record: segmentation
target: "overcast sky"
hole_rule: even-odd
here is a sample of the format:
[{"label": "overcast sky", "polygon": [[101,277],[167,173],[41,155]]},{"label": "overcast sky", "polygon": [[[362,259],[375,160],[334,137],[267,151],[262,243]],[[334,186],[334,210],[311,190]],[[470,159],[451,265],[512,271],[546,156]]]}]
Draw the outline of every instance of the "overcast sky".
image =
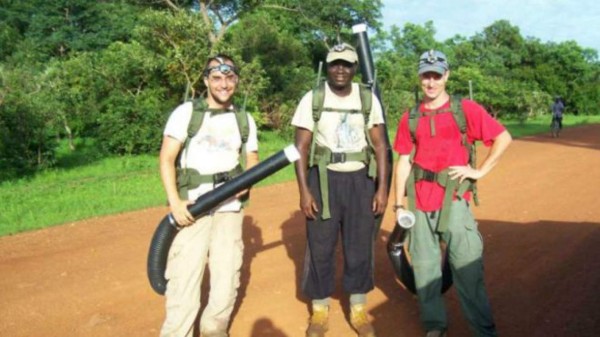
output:
[{"label": "overcast sky", "polygon": [[432,0],[428,1],[418,0],[382,0],[384,6],[382,10],[384,26],[388,28],[396,24],[401,30],[406,22],[422,25],[431,19],[437,32],[435,38],[440,42],[457,34],[467,37],[471,37],[496,21],[503,19],[507,20],[514,26],[519,27],[522,36],[539,38],[542,42],[561,42],[574,39],[581,47],[596,49],[600,54],[600,0]]}]

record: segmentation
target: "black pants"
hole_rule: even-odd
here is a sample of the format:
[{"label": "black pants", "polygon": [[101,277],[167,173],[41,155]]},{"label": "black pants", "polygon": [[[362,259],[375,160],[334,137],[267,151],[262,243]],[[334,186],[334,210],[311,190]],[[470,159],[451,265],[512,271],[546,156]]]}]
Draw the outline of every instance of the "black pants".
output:
[{"label": "black pants", "polygon": [[553,124],[555,120],[558,124],[559,128],[559,130],[562,130],[562,118],[563,120],[562,116],[560,117],[554,116],[553,119]]},{"label": "black pants", "polygon": [[329,199],[331,218],[326,220],[321,219],[322,205],[318,172],[317,167],[309,169],[309,187],[319,206],[319,213],[316,220],[308,219],[306,224],[307,240],[302,287],[305,295],[312,299],[321,299],[331,296],[335,288],[336,255],[335,255],[338,238],[341,232],[344,260],[343,289],[350,294],[366,293],[373,289],[374,285],[373,276],[373,254],[375,222],[375,217],[372,208],[375,186],[373,180],[368,177],[366,169],[350,172],[337,172],[328,170]]}]

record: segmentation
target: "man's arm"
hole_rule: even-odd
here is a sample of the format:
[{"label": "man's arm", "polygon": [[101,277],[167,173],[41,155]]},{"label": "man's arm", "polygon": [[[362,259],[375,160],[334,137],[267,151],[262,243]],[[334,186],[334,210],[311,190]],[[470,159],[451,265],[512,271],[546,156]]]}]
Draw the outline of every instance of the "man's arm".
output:
[{"label": "man's arm", "polygon": [[402,206],[407,209],[407,206],[404,202],[404,198],[406,190],[406,184],[411,170],[410,155],[400,155],[396,165],[394,176],[395,184],[395,206]]},{"label": "man's arm", "polygon": [[461,182],[465,179],[469,178],[477,180],[488,174],[497,164],[501,156],[505,151],[510,143],[512,142],[512,138],[510,134],[506,129],[493,139],[493,144],[487,156],[479,168],[474,168],[468,165],[464,166],[451,166],[450,169],[449,175],[451,179],[460,179],[459,182]]},{"label": "man's arm", "polygon": [[161,178],[167,197],[171,213],[178,225],[183,226],[191,225],[194,221],[194,217],[188,212],[187,205],[191,203],[189,200],[181,200],[179,196],[176,184],[176,158],[182,146],[182,143],[175,139],[168,136],[164,136],[160,152],[159,163]]},{"label": "man's arm", "polygon": [[[258,164],[259,160],[259,156],[257,151],[251,151],[246,153],[246,166],[245,170],[247,170],[254,166]],[[244,190],[237,193],[236,196],[238,199],[249,193],[250,189],[250,188]]]},{"label": "man's arm", "polygon": [[307,173],[308,161],[308,157],[310,153],[310,148],[313,136],[311,131],[297,126],[295,134],[295,145],[300,154],[300,159],[295,164],[295,169],[298,186],[300,194],[300,208],[306,217],[314,220],[318,211],[317,203],[312,195],[308,186]]},{"label": "man's arm", "polygon": [[387,159],[387,148],[385,140],[385,124],[379,124],[369,129],[369,134],[375,154],[377,165],[377,172],[378,184],[372,207],[373,212],[377,215],[383,214],[387,206],[388,198],[388,177],[390,168],[389,167]]}]

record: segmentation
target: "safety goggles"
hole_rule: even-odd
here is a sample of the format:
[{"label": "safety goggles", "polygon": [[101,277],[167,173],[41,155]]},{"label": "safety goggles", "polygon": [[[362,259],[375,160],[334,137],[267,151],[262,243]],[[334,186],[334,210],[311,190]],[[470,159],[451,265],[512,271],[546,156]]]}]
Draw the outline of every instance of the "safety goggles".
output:
[{"label": "safety goggles", "polygon": [[223,63],[215,66],[206,68],[204,71],[204,75],[207,76],[212,72],[214,71],[218,71],[224,74],[225,75],[227,75],[232,72],[236,74],[237,76],[238,72],[238,69],[234,66],[227,64]]}]

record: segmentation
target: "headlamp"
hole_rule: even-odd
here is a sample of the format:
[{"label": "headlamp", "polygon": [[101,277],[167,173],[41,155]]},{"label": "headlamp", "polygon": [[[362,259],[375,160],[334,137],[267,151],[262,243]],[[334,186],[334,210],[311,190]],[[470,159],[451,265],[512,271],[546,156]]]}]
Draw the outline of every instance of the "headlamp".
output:
[{"label": "headlamp", "polygon": [[431,64],[433,64],[437,62],[442,62],[442,63],[446,62],[446,59],[442,57],[438,56],[436,56],[434,51],[432,50],[431,49],[428,53],[426,58],[422,58],[421,61],[421,62],[425,62]]},{"label": "headlamp", "polygon": [[225,63],[224,59],[221,57],[216,56],[209,60],[209,63],[213,61],[214,60],[220,63],[216,66],[208,67],[203,71],[204,76],[208,76],[211,72],[215,71],[219,71],[225,75],[227,75],[231,72],[236,73],[234,74],[239,75],[239,71],[238,68],[232,65]]},{"label": "headlamp", "polygon": [[227,75],[231,72],[238,74],[238,71],[236,67],[228,64],[223,63],[212,67],[206,68],[204,72],[207,77],[211,72],[216,71],[218,71],[226,75]]}]

